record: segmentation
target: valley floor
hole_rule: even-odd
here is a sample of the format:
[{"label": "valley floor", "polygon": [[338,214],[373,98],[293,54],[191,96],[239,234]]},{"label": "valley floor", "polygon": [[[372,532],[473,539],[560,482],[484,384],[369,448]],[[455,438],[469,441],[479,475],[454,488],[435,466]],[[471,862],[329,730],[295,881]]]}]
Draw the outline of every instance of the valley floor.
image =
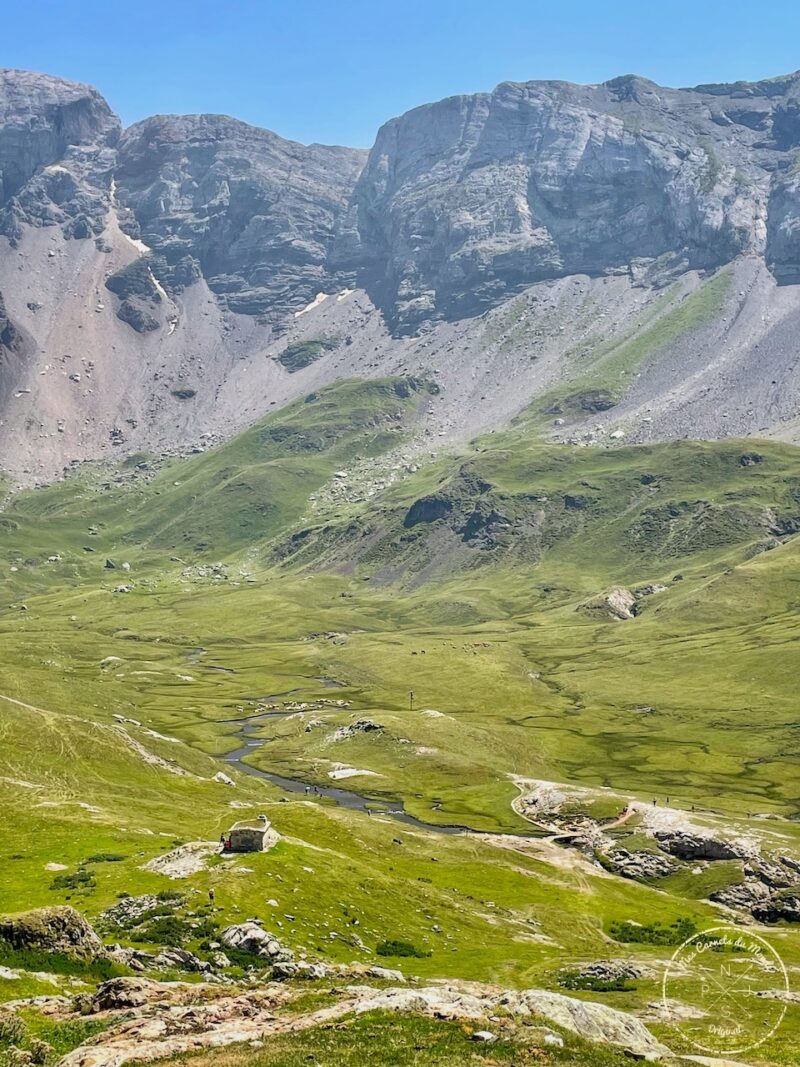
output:
[{"label": "valley floor", "polygon": [[[0,619],[1,912],[72,905],[97,925],[116,962],[81,967],[10,949],[1,953],[0,997],[37,1013],[32,998],[92,993],[104,977],[198,980],[197,963],[162,954],[179,948],[211,969],[219,990],[254,995],[272,976],[258,953],[212,962],[226,931],[255,917],[298,969],[385,966],[424,987],[463,982],[566,996],[626,1013],[676,1053],[693,1051],[681,1025],[703,985],[685,973],[663,1007],[664,975],[679,944],[722,923],[764,937],[783,959],[792,987],[800,971],[796,675],[800,461],[789,446],[735,442],[596,450],[547,447],[520,428],[402,475],[379,492],[359,494],[352,471],[396,448],[425,386],[382,382],[345,385],[289,409],[215,452],[140,470],[81,472],[65,483],[11,497],[0,517],[0,557],[6,581]],[[484,1054],[457,1023],[438,1026],[415,1017],[391,1020],[336,1007],[333,1027],[223,1054],[233,1063],[294,1064],[304,1048],[320,1062],[357,1062],[357,1047],[376,1025],[398,1064],[414,1062],[412,1044],[425,1048],[421,1063],[480,1062]],[[496,1062],[614,1063],[619,1053],[575,1044],[545,1045],[543,1032],[484,1004],[479,1023],[499,1032],[485,1057]],[[792,1064],[800,1046],[800,1016],[795,994],[754,999],[749,1011],[760,1027],[777,1001],[787,1008],[778,1031],[742,1058],[756,1064]],[[219,841],[234,821],[265,814],[279,837],[268,852],[220,855]],[[307,986],[310,1001],[358,975],[330,970]]]}]

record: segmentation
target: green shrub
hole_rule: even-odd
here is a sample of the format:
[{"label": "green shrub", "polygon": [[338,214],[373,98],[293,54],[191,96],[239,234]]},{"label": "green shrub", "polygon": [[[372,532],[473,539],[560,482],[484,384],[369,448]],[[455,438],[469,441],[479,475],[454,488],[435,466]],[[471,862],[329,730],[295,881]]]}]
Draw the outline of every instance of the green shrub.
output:
[{"label": "green shrub", "polygon": [[55,890],[67,889],[88,891],[96,885],[96,880],[93,874],[83,868],[79,868],[76,872],[59,874],[50,882],[50,889]]},{"label": "green shrub", "polygon": [[429,957],[432,953],[420,949],[408,941],[390,939],[379,942],[376,948],[376,952],[379,956],[386,957],[407,957],[424,958]]},{"label": "green shrub", "polygon": [[341,339],[338,335],[324,334],[306,340],[293,343],[289,345],[278,355],[277,359],[289,372],[293,373],[311,365],[328,351],[332,350],[339,345]]},{"label": "green shrub", "polygon": [[99,853],[89,856],[85,861],[85,863],[119,862],[124,860],[128,857],[123,854],[108,852],[110,853]]},{"label": "green shrub", "polygon": [[52,952],[31,948],[16,948],[7,942],[0,940],[0,964],[11,969],[31,971],[45,971],[56,974],[74,976],[89,976],[101,981],[129,974],[128,969],[104,957],[99,957],[87,960],[76,958],[65,953]]},{"label": "green shrub", "polygon": [[682,917],[668,926],[658,922],[649,924],[641,924],[628,920],[621,923],[612,923],[610,927],[610,934],[615,940],[625,943],[639,943],[659,945],[679,945],[694,935],[697,929],[695,922],[691,918]]},{"label": "green shrub", "polygon": [[196,936],[196,932],[187,921],[171,913],[153,918],[136,929],[134,936],[136,940],[177,947]]},{"label": "green shrub", "polygon": [[579,971],[564,971],[559,973],[557,980],[559,985],[570,990],[579,990],[599,992],[633,991],[637,988],[631,980],[623,976],[618,976],[606,979],[595,976],[583,974]]},{"label": "green shrub", "polygon": [[175,890],[161,890],[156,896],[157,900],[164,902],[182,902],[186,899],[182,892]]}]

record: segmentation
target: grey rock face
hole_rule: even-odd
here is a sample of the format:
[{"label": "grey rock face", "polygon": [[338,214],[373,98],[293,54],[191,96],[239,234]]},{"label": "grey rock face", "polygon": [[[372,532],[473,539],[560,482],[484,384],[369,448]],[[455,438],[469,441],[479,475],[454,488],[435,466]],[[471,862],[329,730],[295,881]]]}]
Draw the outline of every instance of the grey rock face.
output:
[{"label": "grey rock face", "polygon": [[142,257],[123,269],[110,276],[106,281],[106,288],[120,298],[120,303],[117,313],[118,318],[126,322],[141,334],[159,328],[161,322],[157,314],[162,301],[162,296],[154,277],[150,257]]},{"label": "grey rock face", "polygon": [[606,854],[606,860],[616,874],[633,879],[645,879],[666,877],[681,867],[676,861],[665,856],[643,850],[638,850],[631,852],[619,846],[611,852]]},{"label": "grey rock face", "polygon": [[164,283],[177,291],[203,274],[212,289],[232,311],[265,316],[277,322],[331,284],[328,266],[328,248],[364,160],[364,153],[353,149],[316,145],[302,146],[223,115],[158,116],[127,129],[120,142],[116,184],[119,203],[129,211],[125,228],[158,253]]},{"label": "grey rock face", "polygon": [[46,75],[12,70],[0,70],[0,232],[13,240],[19,239],[24,225],[62,225],[66,236],[87,237],[100,232],[108,203],[108,192],[115,156],[113,147],[119,135],[120,123],[100,94],[93,88]]},{"label": "grey rock face", "polygon": [[[800,281],[800,75],[759,83],[670,90],[631,76],[590,87],[551,82],[501,85],[492,93],[459,97],[417,109],[386,124],[369,155],[345,148],[298,145],[224,116],[154,117],[125,131],[95,89],[43,75],[0,70],[0,370],[0,448],[5,466],[25,483],[58,476],[66,464],[123,450],[172,449],[227,438],[276,406],[341,378],[407,371],[426,380],[436,374],[441,394],[422,417],[433,448],[504,425],[534,399],[550,393],[547,409],[564,443],[602,444],[603,428],[583,425],[597,415],[614,423],[607,440],[648,441],[682,437],[797,436],[796,338],[800,313],[788,282]],[[564,496],[563,510],[488,489],[468,496],[447,487],[409,511],[409,528],[428,523],[442,550],[540,553],[552,524],[579,526],[593,499],[580,491]],[[651,354],[622,391],[580,381],[574,372],[631,335]],[[712,284],[713,319],[655,351],[649,315],[671,315],[709,283],[705,269],[731,264]],[[78,357],[88,366],[67,368],[70,418],[55,362]],[[792,517],[762,526],[765,542],[798,528]],[[288,329],[286,348],[275,335]]]},{"label": "grey rock face", "polygon": [[0,294],[0,347],[16,353],[21,348],[22,342],[22,337],[15,325],[8,315],[1,291]]},{"label": "grey rock face", "polygon": [[665,830],[656,832],[655,836],[660,847],[671,854],[685,860],[725,860],[746,858],[747,852],[736,843],[681,830]]},{"label": "grey rock face", "polygon": [[481,310],[517,288],[545,278],[574,273],[589,274],[717,267],[743,252],[766,254],[779,276],[793,279],[800,268],[800,179],[781,176],[792,165],[788,155],[800,141],[799,76],[765,82],[672,91],[637,77],[622,77],[596,87],[556,82],[505,83],[489,94],[455,97],[411,111],[382,127],[356,190],[345,247],[360,250],[362,274],[401,330],[433,317],[455,318]]},{"label": "grey rock face", "polygon": [[766,906],[770,899],[770,890],[761,881],[746,881],[726,887],[711,894],[709,899],[732,908],[741,908],[749,910]]},{"label": "grey rock face", "polygon": [[795,891],[784,891],[772,895],[765,903],[756,905],[752,910],[754,917],[761,922],[772,923],[782,921],[800,923],[800,895]]}]

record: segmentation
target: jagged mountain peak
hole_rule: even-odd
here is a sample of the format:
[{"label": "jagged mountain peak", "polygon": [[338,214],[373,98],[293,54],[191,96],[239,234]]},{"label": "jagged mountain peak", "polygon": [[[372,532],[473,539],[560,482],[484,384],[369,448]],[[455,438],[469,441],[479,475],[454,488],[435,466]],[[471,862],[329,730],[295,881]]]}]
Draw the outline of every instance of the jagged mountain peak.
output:
[{"label": "jagged mountain peak", "polygon": [[[163,450],[229,435],[304,391],[340,377],[406,372],[438,375],[444,400],[432,405],[427,432],[434,444],[501,425],[543,395],[541,410],[558,407],[586,419],[596,395],[613,397],[613,411],[641,420],[618,428],[641,438],[771,432],[793,437],[797,391],[790,338],[800,317],[794,284],[800,279],[799,75],[760,82],[675,90],[629,74],[593,86],[554,81],[503,82],[490,92],[448,97],[387,121],[371,150],[298,143],[223,114],[155,115],[124,130],[99,93],[90,87],[26,71],[0,74],[0,290],[3,300],[0,449],[24,479],[52,476],[66,462],[149,447]],[[611,375],[594,365],[628,343],[636,348],[635,368]],[[681,313],[678,305],[697,291],[710,294],[708,315]],[[676,335],[651,330],[650,319],[675,314],[684,325]]]}]

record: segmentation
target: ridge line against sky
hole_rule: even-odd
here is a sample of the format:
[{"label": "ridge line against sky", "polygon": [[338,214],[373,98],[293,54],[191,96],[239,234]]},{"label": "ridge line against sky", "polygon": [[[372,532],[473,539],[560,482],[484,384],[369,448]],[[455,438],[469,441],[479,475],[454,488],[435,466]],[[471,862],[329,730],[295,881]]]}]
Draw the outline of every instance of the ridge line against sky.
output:
[{"label": "ridge line against sky", "polygon": [[28,0],[4,0],[0,46],[0,66],[36,70],[95,85],[127,125],[156,113],[225,113],[295,140],[370,147],[381,124],[399,113],[446,96],[492,90],[498,82],[549,79],[595,84],[630,72],[675,87],[722,81],[759,80],[788,73],[800,67],[800,5],[780,0],[753,5],[742,0],[677,0],[665,7],[620,0],[612,8],[586,0],[563,0],[557,5],[536,0],[505,0],[501,5],[475,0],[405,0],[404,5],[356,0],[341,5],[319,0],[241,0],[222,5],[216,0],[145,0],[118,10],[99,0],[42,0],[33,7]]}]

